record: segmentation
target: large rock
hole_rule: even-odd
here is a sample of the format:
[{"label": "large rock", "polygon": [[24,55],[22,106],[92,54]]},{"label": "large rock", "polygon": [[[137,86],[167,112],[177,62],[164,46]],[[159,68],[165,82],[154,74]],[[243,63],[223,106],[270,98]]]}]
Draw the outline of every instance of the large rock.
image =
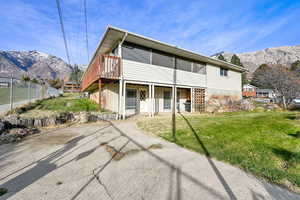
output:
[{"label": "large rock", "polygon": [[253,111],[255,109],[255,105],[254,105],[253,101],[252,101],[249,99],[243,99],[241,102],[241,110],[248,111]]},{"label": "large rock", "polygon": [[225,95],[212,95],[206,103],[206,111],[209,112],[215,113],[216,112],[231,112],[241,110],[241,102],[240,100],[236,100],[236,98],[232,98],[231,96]]},{"label": "large rock", "polygon": [[5,133],[5,131],[11,128],[12,128],[12,126],[9,122],[2,120],[0,120],[0,135],[4,133]]},{"label": "large rock", "polygon": [[62,124],[73,121],[74,119],[74,117],[72,113],[67,112],[63,112],[56,115],[47,117],[37,118],[25,118],[21,117],[18,115],[9,115],[3,118],[3,120],[8,122],[13,125],[11,126],[20,127],[40,127],[51,126],[59,124]]},{"label": "large rock", "polygon": [[5,123],[1,121],[0,122],[0,136],[2,133],[3,132],[6,130],[5,127]]},{"label": "large rock", "polygon": [[79,123],[88,123],[89,122],[90,114],[91,113],[85,112],[80,112],[79,115],[78,120],[79,118]]},{"label": "large rock", "polygon": [[116,117],[119,116],[115,113],[111,113],[93,112],[81,112],[74,114],[74,118],[76,122],[83,123],[94,122],[104,120],[115,120],[119,119]]},{"label": "large rock", "polygon": [[20,140],[29,135],[35,134],[39,132],[39,130],[35,128],[12,128],[14,129],[7,130],[7,132],[3,134],[0,135],[0,144],[11,143],[20,141]]}]

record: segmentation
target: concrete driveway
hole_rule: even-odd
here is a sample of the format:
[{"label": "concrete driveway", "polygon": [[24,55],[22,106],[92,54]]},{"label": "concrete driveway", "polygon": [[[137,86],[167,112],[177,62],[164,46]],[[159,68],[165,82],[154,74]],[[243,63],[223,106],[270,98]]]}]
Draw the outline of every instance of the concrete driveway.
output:
[{"label": "concrete driveway", "polygon": [[279,187],[260,180],[231,165],[217,161],[187,150],[160,139],[141,132],[133,121],[119,122],[78,125],[51,131],[38,135],[32,136],[19,144],[0,145],[0,188],[8,188],[8,193],[0,197],[0,199],[20,199],[24,200],[43,199],[67,199],[136,200],[209,199],[252,199],[256,200],[273,199],[300,199],[300,196]]}]

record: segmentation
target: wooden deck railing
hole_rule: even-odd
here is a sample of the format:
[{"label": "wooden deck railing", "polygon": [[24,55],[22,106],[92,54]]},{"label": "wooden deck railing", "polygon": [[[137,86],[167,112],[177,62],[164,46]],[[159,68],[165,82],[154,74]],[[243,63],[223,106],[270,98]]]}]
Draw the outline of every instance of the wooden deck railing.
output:
[{"label": "wooden deck railing", "polygon": [[120,77],[121,69],[121,58],[116,56],[102,55],[100,57],[101,66],[100,69],[100,74],[101,78],[112,79],[117,79]]},{"label": "wooden deck railing", "polygon": [[116,56],[111,56],[103,54],[96,56],[91,63],[91,64],[87,69],[82,79],[81,90],[84,91],[92,84],[101,78],[110,79],[117,79],[120,77],[121,73],[121,58]]}]

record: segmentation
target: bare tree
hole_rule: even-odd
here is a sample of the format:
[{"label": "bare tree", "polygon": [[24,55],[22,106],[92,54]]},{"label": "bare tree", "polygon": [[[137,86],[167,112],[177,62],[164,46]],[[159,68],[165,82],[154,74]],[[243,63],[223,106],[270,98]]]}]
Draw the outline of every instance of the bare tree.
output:
[{"label": "bare tree", "polygon": [[300,79],[298,75],[293,72],[289,70],[287,66],[281,65],[268,65],[264,67],[263,73],[256,74],[255,80],[261,85],[267,85],[271,87],[270,89],[272,89],[278,94],[281,99],[281,102],[284,108],[288,108],[287,107],[292,101],[294,99],[299,96],[300,92]]}]

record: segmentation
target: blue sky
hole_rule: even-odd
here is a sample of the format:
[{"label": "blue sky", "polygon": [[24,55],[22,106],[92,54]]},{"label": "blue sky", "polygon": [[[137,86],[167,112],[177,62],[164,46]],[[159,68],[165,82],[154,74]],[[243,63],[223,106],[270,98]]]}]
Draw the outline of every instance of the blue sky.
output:
[{"label": "blue sky", "polygon": [[[185,48],[206,55],[210,55],[221,51],[242,52],[255,51],[270,47],[292,45],[300,45],[300,0],[245,0],[241,1],[227,0],[211,0],[207,1],[201,0],[120,0],[87,0],[90,55],[93,53],[107,25],[111,25]],[[11,0],[0,3],[0,20],[1,24],[0,35],[0,50],[37,50],[59,56],[66,60],[62,36],[60,28],[55,0]],[[63,15],[70,52],[71,63],[87,64],[84,34],[84,19],[82,6],[83,0],[61,0]]]}]

